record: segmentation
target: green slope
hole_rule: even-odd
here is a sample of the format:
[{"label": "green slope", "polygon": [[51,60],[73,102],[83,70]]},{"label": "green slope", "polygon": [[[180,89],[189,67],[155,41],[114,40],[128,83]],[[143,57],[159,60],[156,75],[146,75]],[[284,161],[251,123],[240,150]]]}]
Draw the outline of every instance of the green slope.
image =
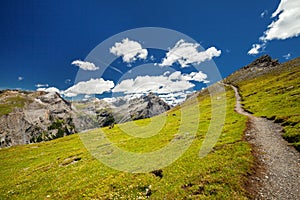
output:
[{"label": "green slope", "polygon": [[281,123],[284,128],[284,133],[283,137],[300,152],[300,79],[300,57],[291,61],[282,64],[268,73],[264,74],[253,79],[243,81],[237,84],[239,87],[243,100],[244,108],[258,116],[265,117],[274,120],[279,123]]},{"label": "green slope", "polygon": [[[242,139],[245,126],[246,118],[237,114],[233,111],[235,102],[233,91],[228,87],[227,96],[227,115],[221,135],[213,151],[203,158],[199,159],[199,151],[209,125],[211,114],[211,102],[208,95],[198,97],[200,103],[196,108],[186,102],[188,113],[200,108],[200,122],[196,136],[190,147],[182,156],[169,166],[162,169],[162,178],[156,176],[152,173],[127,173],[114,170],[106,166],[91,156],[82,143],[79,134],[73,135],[47,142],[13,147],[0,150],[0,199],[133,199],[146,199],[146,189],[151,185],[151,199],[246,199],[247,195],[244,186],[247,176],[250,172],[253,161],[249,144]],[[179,108],[168,112],[168,117],[164,126],[156,136],[140,139],[129,136],[122,132],[121,125],[116,126],[112,129],[106,128],[102,129],[110,140],[117,144],[120,148],[135,152],[149,152],[167,145],[176,133],[181,121],[181,112]],[[99,130],[82,133],[81,137],[89,137],[97,134]],[[141,126],[150,124],[150,118],[135,122]]]}]

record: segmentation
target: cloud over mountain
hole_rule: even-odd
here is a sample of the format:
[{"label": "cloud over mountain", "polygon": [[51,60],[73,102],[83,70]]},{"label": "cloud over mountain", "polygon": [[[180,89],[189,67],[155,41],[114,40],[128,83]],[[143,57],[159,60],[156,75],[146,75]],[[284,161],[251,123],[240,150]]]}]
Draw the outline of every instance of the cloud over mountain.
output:
[{"label": "cloud over mountain", "polygon": [[38,88],[37,91],[42,91],[54,93],[54,92],[58,93],[62,93],[61,92],[58,88],[54,87],[50,87],[48,88]]},{"label": "cloud over mountain", "polygon": [[127,79],[122,81],[118,84],[116,86],[112,91],[115,92],[122,92],[126,94],[139,93],[146,93],[150,92],[159,93],[169,93],[183,91],[187,90],[193,87],[194,85],[185,79],[182,75],[180,71],[176,71],[169,76],[162,76],[164,75],[156,76],[148,76],[150,75],[142,76],[138,76],[134,79]]},{"label": "cloud over mountain", "polygon": [[138,76],[133,79],[126,79],[122,81],[116,85],[112,92],[120,92],[125,94],[136,95],[146,94],[150,92],[156,93],[163,99],[167,102],[171,100],[174,101],[178,98],[184,101],[186,94],[196,85],[189,81],[195,81],[199,82],[208,83],[207,75],[202,72],[192,72],[189,74],[183,74],[179,71],[176,71],[172,73],[164,73],[163,75],[155,76],[148,76],[150,75],[142,76]]},{"label": "cloud over mountain", "polygon": [[146,59],[148,54],[148,53],[147,49],[143,49],[141,44],[135,41],[125,38],[120,42],[116,42],[115,45],[110,48],[110,53],[111,53],[117,56],[121,56],[124,62],[129,63],[136,61],[138,59]]},{"label": "cloud over mountain", "polygon": [[78,83],[72,86],[66,90],[61,93],[67,97],[72,97],[76,96],[80,94],[102,94],[105,92],[109,92],[114,86],[114,82],[109,80],[104,80],[103,78],[95,79],[92,78],[91,80],[85,81],[78,82]]}]

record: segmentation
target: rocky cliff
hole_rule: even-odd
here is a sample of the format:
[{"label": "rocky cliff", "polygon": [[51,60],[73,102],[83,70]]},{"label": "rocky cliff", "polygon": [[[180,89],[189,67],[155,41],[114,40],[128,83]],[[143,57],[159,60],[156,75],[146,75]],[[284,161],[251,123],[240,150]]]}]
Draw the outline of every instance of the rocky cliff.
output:
[{"label": "rocky cliff", "polygon": [[16,145],[36,142],[45,141],[64,136],[70,134],[75,133],[75,126],[73,122],[74,113],[73,112],[70,103],[66,101],[57,93],[35,92],[27,92],[15,90],[7,90],[1,92],[0,97],[0,135],[1,147],[11,146]]}]

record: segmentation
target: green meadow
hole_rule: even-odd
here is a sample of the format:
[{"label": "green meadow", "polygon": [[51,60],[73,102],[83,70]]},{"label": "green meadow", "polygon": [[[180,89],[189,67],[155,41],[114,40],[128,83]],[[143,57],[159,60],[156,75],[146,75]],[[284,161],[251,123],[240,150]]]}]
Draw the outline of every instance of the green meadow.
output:
[{"label": "green meadow", "polygon": [[281,124],[284,128],[284,132],[283,137],[300,152],[300,79],[300,58],[284,63],[279,67],[277,67],[271,72],[255,78],[238,83],[239,88],[243,99],[244,108],[258,116],[267,118]]},{"label": "green meadow", "polygon": [[[0,154],[1,163],[0,168],[0,199],[144,199],[148,198],[153,199],[247,199],[248,195],[245,189],[245,184],[253,162],[250,145],[242,139],[247,118],[234,112],[235,97],[231,88],[227,88],[226,95],[226,118],[221,128],[221,132],[212,150],[207,152],[200,157],[199,153],[201,148],[205,153],[205,145],[210,146],[204,139],[211,136],[206,133],[214,134],[214,129],[209,129],[212,122],[212,99],[207,93],[199,94],[196,105],[190,100],[162,115],[147,119],[116,125],[112,128],[97,129],[82,133],[68,136],[50,141],[1,149]],[[181,145],[189,144],[182,155],[171,159],[170,165],[160,167],[145,173],[139,172],[138,168],[132,168],[128,172],[116,170],[117,166],[113,169],[99,161],[106,154],[114,154],[104,149],[108,141],[124,151],[140,154],[145,154],[162,149],[172,142],[178,144],[168,150],[180,151]],[[168,158],[168,154],[160,157],[149,156],[148,161],[143,158],[136,160],[137,167],[145,162],[151,163]],[[182,139],[187,130],[193,134],[186,139]],[[214,108],[217,113],[221,106],[217,103]],[[102,155],[97,157],[99,150]],[[152,124],[151,129],[146,127]],[[177,143],[173,141],[185,141]],[[105,135],[106,141],[102,140]]]}]

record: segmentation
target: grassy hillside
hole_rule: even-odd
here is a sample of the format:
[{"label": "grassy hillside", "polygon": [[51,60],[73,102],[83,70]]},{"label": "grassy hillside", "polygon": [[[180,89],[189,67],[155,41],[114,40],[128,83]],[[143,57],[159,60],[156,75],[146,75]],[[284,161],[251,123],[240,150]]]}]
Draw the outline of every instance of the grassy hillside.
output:
[{"label": "grassy hillside", "polygon": [[[246,199],[247,197],[244,187],[246,176],[250,171],[253,160],[249,144],[242,139],[245,126],[246,118],[237,114],[233,111],[235,100],[233,91],[229,88],[227,95],[227,115],[221,135],[213,151],[203,158],[199,159],[199,150],[204,139],[211,117],[211,102],[208,95],[199,97],[199,105],[193,107],[187,103],[187,112],[193,112],[200,107],[200,121],[198,131],[190,147],[182,156],[169,166],[162,169],[162,177],[156,176],[152,173],[127,173],[114,170],[106,166],[91,156],[82,143],[78,134],[46,142],[21,146],[17,146],[0,150],[0,199],[133,199],[146,199],[146,189],[151,189],[150,199]],[[123,132],[122,125],[116,125],[113,129],[106,128],[102,129],[110,140],[117,144],[120,148],[135,152],[149,152],[167,145],[177,132],[182,119],[180,109],[175,109],[169,112],[164,126],[157,135],[147,138],[137,138],[130,136]],[[91,137],[99,132],[99,128],[90,132],[82,133],[81,137]],[[142,126],[151,123],[150,119],[136,121],[137,125]],[[159,115],[152,120],[159,119]]]},{"label": "grassy hillside", "polygon": [[281,123],[284,128],[284,133],[283,137],[300,151],[300,79],[300,58],[287,62],[275,68],[269,72],[253,79],[243,81],[238,84],[243,100],[244,108],[258,116],[266,117],[273,120],[276,122]]}]

